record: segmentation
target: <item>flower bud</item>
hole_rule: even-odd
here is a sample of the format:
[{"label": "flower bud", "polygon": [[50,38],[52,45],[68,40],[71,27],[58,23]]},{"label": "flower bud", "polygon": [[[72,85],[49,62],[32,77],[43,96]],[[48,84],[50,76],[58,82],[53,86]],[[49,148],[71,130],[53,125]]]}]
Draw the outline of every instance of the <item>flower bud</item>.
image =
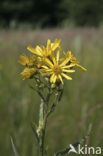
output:
[{"label": "flower bud", "polygon": [[53,83],[51,85],[52,90],[53,89],[57,86]]}]

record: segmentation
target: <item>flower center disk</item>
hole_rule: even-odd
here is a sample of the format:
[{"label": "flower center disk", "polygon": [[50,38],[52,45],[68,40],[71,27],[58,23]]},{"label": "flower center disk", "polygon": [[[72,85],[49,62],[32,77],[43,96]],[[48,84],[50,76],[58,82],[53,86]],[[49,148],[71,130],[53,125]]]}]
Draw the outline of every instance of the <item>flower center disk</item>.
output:
[{"label": "flower center disk", "polygon": [[61,73],[62,71],[61,67],[58,65],[54,65],[54,67],[52,69],[53,72],[57,75]]}]

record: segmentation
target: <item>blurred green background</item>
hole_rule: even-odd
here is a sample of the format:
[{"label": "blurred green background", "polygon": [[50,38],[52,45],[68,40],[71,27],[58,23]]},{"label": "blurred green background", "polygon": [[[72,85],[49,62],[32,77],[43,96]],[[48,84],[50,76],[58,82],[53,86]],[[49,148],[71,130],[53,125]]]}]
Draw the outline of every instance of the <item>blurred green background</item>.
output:
[{"label": "blurred green background", "polygon": [[[62,100],[56,108],[56,109],[49,119],[48,124],[46,141],[48,146],[49,156],[52,156],[54,152],[58,151],[66,147],[70,144],[78,141],[88,133],[90,125],[92,125],[91,135],[89,139],[89,146],[98,146],[103,147],[103,94],[103,74],[102,70],[103,64],[103,30],[102,26],[103,20],[103,0],[59,0],[56,1],[52,0],[31,0],[27,1],[21,0],[1,0],[0,3],[0,64],[2,65],[2,69],[0,72],[0,156],[13,156],[13,153],[10,140],[11,135],[20,155],[21,156],[38,156],[38,152],[33,133],[30,125],[32,121],[38,122],[38,118],[40,99],[36,92],[35,92],[29,88],[30,81],[23,81],[20,75],[22,68],[18,63],[19,55],[25,53],[29,53],[26,49],[27,45],[33,45],[34,47],[37,45],[46,44],[46,41],[49,37],[52,41],[56,38],[62,39],[62,47],[66,50],[70,49],[83,66],[87,68],[87,72],[83,72],[78,69],[76,73],[72,75],[73,81],[66,81],[65,88]],[[101,155],[103,155],[103,150]]]}]

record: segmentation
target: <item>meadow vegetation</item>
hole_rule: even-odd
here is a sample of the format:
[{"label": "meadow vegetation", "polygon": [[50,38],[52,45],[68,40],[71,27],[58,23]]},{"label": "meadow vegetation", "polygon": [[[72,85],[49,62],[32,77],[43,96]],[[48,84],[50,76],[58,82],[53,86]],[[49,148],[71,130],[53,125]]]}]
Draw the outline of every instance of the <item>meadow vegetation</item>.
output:
[{"label": "meadow vegetation", "polygon": [[74,143],[78,141],[87,134],[91,124],[92,126],[91,134],[89,140],[89,146],[99,146],[103,147],[103,97],[102,93],[103,85],[103,74],[102,70],[103,64],[103,29],[88,29],[84,28],[86,29],[64,30],[55,29],[53,30],[23,31],[0,31],[0,64],[2,65],[2,69],[0,72],[0,156],[13,156],[13,153],[10,140],[10,135],[14,140],[14,142],[20,155],[21,156],[37,156],[38,152],[33,133],[30,125],[32,121],[38,122],[38,116],[40,100],[39,96],[30,87],[30,81],[28,80],[23,81],[20,75],[22,68],[18,63],[19,55],[26,52],[27,56],[28,54],[26,47],[30,44],[35,47],[38,44],[46,44],[46,41],[49,37],[52,41],[56,38],[62,39],[62,45],[63,49],[67,50],[71,50],[83,66],[87,68],[87,71],[83,73],[80,70],[72,75],[73,81],[66,81],[64,89],[65,88],[62,100],[58,105],[53,115],[49,119],[47,131],[48,135],[46,141],[49,145],[48,147],[49,155],[53,155],[53,153],[68,146],[69,144]]}]

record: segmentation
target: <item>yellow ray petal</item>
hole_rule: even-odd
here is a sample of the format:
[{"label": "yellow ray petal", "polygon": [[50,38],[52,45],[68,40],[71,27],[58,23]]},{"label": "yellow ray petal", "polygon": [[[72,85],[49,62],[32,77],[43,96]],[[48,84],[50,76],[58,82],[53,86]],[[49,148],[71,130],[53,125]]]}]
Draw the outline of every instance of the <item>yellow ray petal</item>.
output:
[{"label": "yellow ray petal", "polygon": [[51,42],[49,38],[47,41],[47,51],[49,52],[51,49]]},{"label": "yellow ray petal", "polygon": [[53,55],[52,59],[54,64],[57,64],[55,57]]},{"label": "yellow ray petal", "polygon": [[52,72],[48,72],[46,73],[42,73],[42,76],[48,76],[52,74]]},{"label": "yellow ray petal", "polygon": [[50,78],[50,82],[52,83],[55,75],[53,73]]},{"label": "yellow ray petal", "polygon": [[61,76],[62,75],[58,75],[59,78],[63,85],[63,80]]},{"label": "yellow ray petal", "polygon": [[54,43],[51,43],[51,50],[54,51],[58,48],[59,48],[61,40],[57,39],[55,39]]},{"label": "yellow ray petal", "polygon": [[76,64],[72,64],[68,65],[61,68],[68,68],[76,66],[74,65]]},{"label": "yellow ray petal", "polygon": [[72,80],[72,78],[67,75],[63,73],[61,75],[67,79],[70,80]]},{"label": "yellow ray petal", "polygon": [[84,71],[87,71],[87,69],[78,64],[75,65],[79,67]]},{"label": "yellow ray petal", "polygon": [[42,51],[41,47],[37,46],[36,47],[36,51],[41,55],[42,55]]},{"label": "yellow ray petal", "polygon": [[57,64],[59,60],[59,49],[57,52],[57,57],[56,55]]},{"label": "yellow ray petal", "polygon": [[76,71],[74,70],[72,70],[62,69],[63,72],[66,72],[71,73]]},{"label": "yellow ray petal", "polygon": [[27,49],[31,52],[37,55],[42,56],[40,52],[36,51],[37,50],[32,47],[33,46],[28,46]]},{"label": "yellow ray petal", "polygon": [[52,71],[52,69],[40,69],[41,72],[45,72]]},{"label": "yellow ray petal", "polygon": [[56,74],[55,76],[54,74],[53,83],[55,83],[56,82],[57,78]]},{"label": "yellow ray petal", "polygon": [[51,61],[49,59],[45,58],[45,62],[51,67],[53,67],[53,65]]},{"label": "yellow ray petal", "polygon": [[50,69],[48,67],[43,65],[42,67],[46,69]]},{"label": "yellow ray petal", "polygon": [[67,64],[70,60],[71,56],[70,56],[64,60],[60,65],[61,66],[63,66]]}]

